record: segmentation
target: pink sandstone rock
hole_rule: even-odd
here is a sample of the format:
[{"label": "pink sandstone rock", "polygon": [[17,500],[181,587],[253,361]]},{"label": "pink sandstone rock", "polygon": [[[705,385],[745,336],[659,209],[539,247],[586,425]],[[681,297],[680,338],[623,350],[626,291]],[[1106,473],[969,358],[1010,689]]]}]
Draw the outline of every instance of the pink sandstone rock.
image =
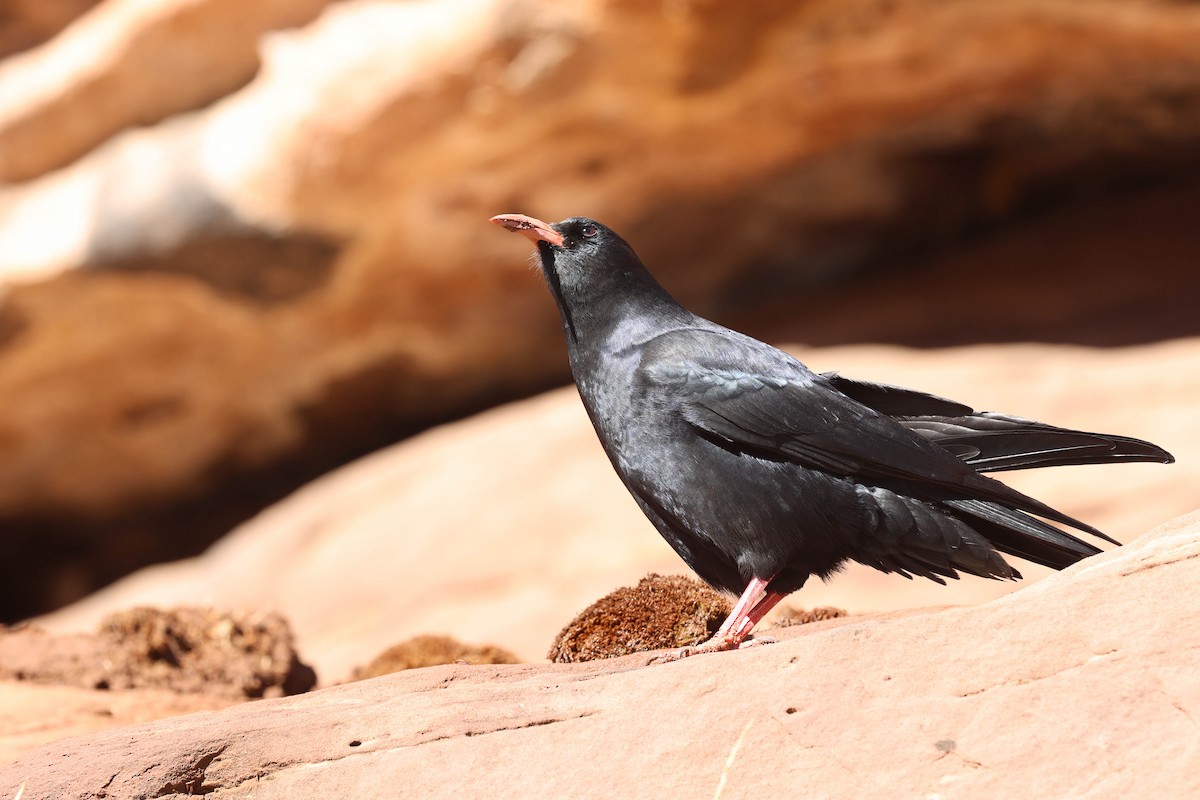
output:
[{"label": "pink sandstone rock", "polygon": [[0,796],[36,800],[72,797],[179,798],[202,793],[217,800],[303,800],[334,797],[695,797],[1018,798],[1073,797],[1184,798],[1200,794],[1200,681],[1200,610],[1192,599],[1200,573],[1200,513],[1194,513],[1032,586],[981,606],[822,622],[780,630],[777,644],[646,668],[645,654],[581,665],[449,666],[416,670],[291,698],[264,701],[59,741],[25,754],[0,771]]}]

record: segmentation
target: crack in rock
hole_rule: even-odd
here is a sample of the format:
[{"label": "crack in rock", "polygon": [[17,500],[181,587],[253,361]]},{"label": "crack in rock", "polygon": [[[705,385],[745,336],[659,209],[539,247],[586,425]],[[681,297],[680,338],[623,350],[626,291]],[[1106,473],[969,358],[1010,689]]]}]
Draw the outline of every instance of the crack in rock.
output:
[{"label": "crack in rock", "polygon": [[[546,726],[561,722],[586,718],[601,713],[597,710],[589,710],[565,717],[554,717],[531,720],[522,723],[481,730],[471,730],[442,735],[416,742],[408,741],[389,746],[370,748],[361,747],[318,761],[299,760],[290,762],[273,762],[262,766],[253,774],[244,776],[227,784],[203,788],[205,794],[215,791],[228,791],[233,790],[250,781],[262,780],[273,774],[281,773],[290,769],[337,762],[345,759],[421,746],[461,737],[472,737],[507,731]],[[184,790],[182,794],[189,795],[198,793]]]},{"label": "crack in rock", "polygon": [[977,769],[986,767],[981,762],[967,757],[957,751],[957,744],[956,740],[950,739],[945,739],[935,742],[934,747],[939,751],[939,755],[934,759],[935,762],[943,760],[946,757],[952,755],[958,758],[962,764],[973,769]]},{"label": "crack in rock", "polygon": [[1148,563],[1142,564],[1120,573],[1120,577],[1126,577],[1137,573],[1146,571],[1183,562],[1200,557],[1200,553],[1191,553],[1180,557]]},{"label": "crack in rock", "polygon": [[220,788],[217,784],[205,784],[208,769],[216,759],[222,755],[229,746],[227,743],[219,745],[214,751],[202,755],[193,765],[184,768],[184,774],[176,779],[160,787],[151,797],[164,797],[174,794],[183,794],[189,796],[205,795],[210,794]]},{"label": "crack in rock", "polygon": [[1025,685],[1049,679],[1070,671],[1076,670],[1105,659],[1119,652],[1114,649],[1091,655],[1085,660],[1064,667],[1047,674],[1009,680],[993,685],[969,691],[957,693],[956,697],[963,698],[971,697],[997,689]]},{"label": "crack in rock", "polygon": [[530,721],[522,724],[501,727],[479,731],[468,731],[461,735],[468,737],[484,735],[506,731],[519,730],[527,728],[544,726],[564,721],[580,719],[599,713],[595,711],[589,711],[571,717],[555,718],[550,718]]}]

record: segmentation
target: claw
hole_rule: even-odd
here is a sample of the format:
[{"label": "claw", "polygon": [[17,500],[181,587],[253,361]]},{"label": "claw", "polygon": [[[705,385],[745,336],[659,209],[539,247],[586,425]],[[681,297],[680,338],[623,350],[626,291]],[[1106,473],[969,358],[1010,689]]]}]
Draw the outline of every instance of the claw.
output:
[{"label": "claw", "polygon": [[692,645],[662,652],[654,656],[647,661],[647,665],[671,663],[695,655],[741,649],[776,643],[775,639],[768,637],[758,637],[738,641],[731,636],[718,634],[711,639],[698,645]]}]

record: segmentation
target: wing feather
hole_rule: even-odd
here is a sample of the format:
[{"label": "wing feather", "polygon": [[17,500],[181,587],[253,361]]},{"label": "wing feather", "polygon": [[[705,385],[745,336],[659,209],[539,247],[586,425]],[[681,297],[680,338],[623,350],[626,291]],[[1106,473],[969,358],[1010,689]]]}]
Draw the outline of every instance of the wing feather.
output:
[{"label": "wing feather", "polygon": [[851,380],[833,373],[823,375],[837,390],[883,414],[896,418],[900,423],[954,454],[978,471],[998,471],[1055,466],[1146,461],[1170,463],[1174,460],[1170,453],[1151,443],[1136,438],[1061,428],[1019,417],[988,412],[976,412],[971,407],[940,397],[890,385]]},{"label": "wing feather", "polygon": [[1099,531],[997,481],[984,477],[968,464],[899,422],[839,392],[821,376],[795,369],[790,376],[753,371],[748,367],[731,367],[726,359],[718,363],[693,361],[682,363],[656,358],[643,371],[643,379],[670,390],[678,411],[688,423],[735,446],[781,460],[789,460],[842,476],[900,481],[961,496],[994,501],[1101,536]]}]

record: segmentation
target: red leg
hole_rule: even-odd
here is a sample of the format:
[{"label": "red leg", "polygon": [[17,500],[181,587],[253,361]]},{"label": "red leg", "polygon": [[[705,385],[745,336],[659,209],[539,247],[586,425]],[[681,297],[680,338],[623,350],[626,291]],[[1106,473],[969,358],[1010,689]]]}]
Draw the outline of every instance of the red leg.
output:
[{"label": "red leg", "polygon": [[668,651],[652,659],[650,663],[661,663],[678,660],[698,653],[718,652],[738,648],[749,635],[752,629],[762,617],[785,596],[780,593],[766,591],[770,580],[754,577],[749,583],[728,617],[714,636],[709,640],[701,644]]},{"label": "red leg", "polygon": [[756,577],[751,580],[729,615],[713,638],[722,638],[741,626],[748,615],[756,606],[765,595],[768,581]]},{"label": "red leg", "polygon": [[776,592],[767,592],[753,607],[746,616],[741,627],[734,632],[740,642],[746,638],[757,623],[779,603],[787,595]]}]

